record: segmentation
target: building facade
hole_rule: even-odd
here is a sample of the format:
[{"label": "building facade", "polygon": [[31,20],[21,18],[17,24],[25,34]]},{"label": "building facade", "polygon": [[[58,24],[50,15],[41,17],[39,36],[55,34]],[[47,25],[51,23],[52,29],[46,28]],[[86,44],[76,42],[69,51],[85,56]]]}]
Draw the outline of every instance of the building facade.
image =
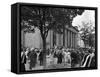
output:
[{"label": "building facade", "polygon": [[51,48],[55,46],[55,45],[58,46],[63,46],[67,48],[76,48],[78,44],[78,29],[72,26],[70,27],[66,26],[65,30],[64,28],[64,33],[63,34],[59,34],[52,31],[53,30],[49,31],[49,33],[47,39],[47,48]]},{"label": "building facade", "polygon": [[[78,29],[72,26],[68,27],[67,25],[65,29],[64,28],[64,33],[62,34],[55,33],[54,31],[50,30],[46,39],[46,44],[47,48],[52,48],[56,45],[57,46],[63,46],[67,48],[76,48],[78,44],[78,39],[77,41],[78,36],[77,38],[78,33]],[[28,32],[24,33],[23,29],[21,33],[22,37],[21,36],[22,43],[21,41],[22,45],[22,46],[32,48],[42,48],[43,44],[42,46],[42,39],[39,31],[36,27],[36,29],[35,33],[26,33]]]}]

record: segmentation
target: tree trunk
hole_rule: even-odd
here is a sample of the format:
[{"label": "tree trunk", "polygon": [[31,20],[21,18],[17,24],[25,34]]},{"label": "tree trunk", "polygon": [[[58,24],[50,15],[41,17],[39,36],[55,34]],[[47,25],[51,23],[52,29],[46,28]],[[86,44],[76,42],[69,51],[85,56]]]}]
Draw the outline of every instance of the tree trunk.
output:
[{"label": "tree trunk", "polygon": [[46,64],[46,38],[44,37],[42,37],[43,43],[43,65],[45,68]]}]

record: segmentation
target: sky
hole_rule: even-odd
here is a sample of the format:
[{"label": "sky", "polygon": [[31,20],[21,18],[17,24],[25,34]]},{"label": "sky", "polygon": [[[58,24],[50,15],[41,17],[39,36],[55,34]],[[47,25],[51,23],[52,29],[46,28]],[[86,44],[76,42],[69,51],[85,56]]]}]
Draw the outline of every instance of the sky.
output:
[{"label": "sky", "polygon": [[[74,26],[78,26],[79,31],[82,27],[82,21],[87,22],[91,21],[93,24],[94,27],[95,25],[95,11],[93,10],[85,10],[82,15],[77,15],[73,20],[72,25]],[[80,26],[79,27],[79,25],[80,25]]]}]

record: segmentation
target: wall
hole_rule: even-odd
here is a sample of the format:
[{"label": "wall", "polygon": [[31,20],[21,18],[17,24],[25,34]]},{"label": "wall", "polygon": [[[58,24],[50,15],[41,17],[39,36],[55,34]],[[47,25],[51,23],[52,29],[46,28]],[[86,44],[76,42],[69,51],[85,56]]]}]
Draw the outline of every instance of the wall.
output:
[{"label": "wall", "polygon": [[[60,46],[65,46],[67,48],[73,48],[71,47],[76,48],[78,43],[77,44],[78,40],[76,40],[80,37],[75,36],[79,34],[78,33],[73,27],[68,28],[67,26],[65,30],[66,31],[70,34],[64,33],[65,34],[60,34],[56,33],[51,30],[48,32],[48,35],[46,39],[46,44],[47,48],[51,48],[55,46],[53,45]],[[40,34],[40,30],[37,28],[35,28],[35,33],[22,32],[24,31],[22,29],[21,34],[21,42],[23,47],[34,48],[42,48],[43,44],[42,43],[42,39]],[[65,45],[66,43],[67,45],[68,46]],[[72,35],[73,32],[73,37]],[[67,40],[68,39],[70,40]]]}]

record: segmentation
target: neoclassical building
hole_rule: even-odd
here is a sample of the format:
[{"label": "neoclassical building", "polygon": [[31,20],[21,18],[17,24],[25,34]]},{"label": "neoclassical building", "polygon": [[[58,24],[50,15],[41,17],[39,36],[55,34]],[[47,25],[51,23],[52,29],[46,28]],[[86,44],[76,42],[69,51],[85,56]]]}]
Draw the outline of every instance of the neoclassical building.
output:
[{"label": "neoclassical building", "polygon": [[[67,48],[76,48],[78,44],[78,32],[79,32],[77,28],[72,26],[68,27],[67,25],[65,29],[64,28],[64,33],[63,34],[59,34],[54,32],[51,30],[49,32],[46,40],[46,44],[47,48],[51,48],[55,46],[55,45],[58,46],[65,46]],[[32,48],[32,47],[35,48],[42,48],[42,39],[40,35],[40,31],[36,28],[36,29],[35,33],[24,33],[22,29],[21,33],[22,37],[21,36],[22,42],[22,46]]]},{"label": "neoclassical building", "polygon": [[66,27],[63,34],[59,34],[52,31],[49,31],[49,34],[47,38],[47,47],[52,48],[54,45],[59,46],[63,46],[67,48],[76,48],[78,44],[78,29],[76,27],[70,26],[71,27],[66,26]]}]

